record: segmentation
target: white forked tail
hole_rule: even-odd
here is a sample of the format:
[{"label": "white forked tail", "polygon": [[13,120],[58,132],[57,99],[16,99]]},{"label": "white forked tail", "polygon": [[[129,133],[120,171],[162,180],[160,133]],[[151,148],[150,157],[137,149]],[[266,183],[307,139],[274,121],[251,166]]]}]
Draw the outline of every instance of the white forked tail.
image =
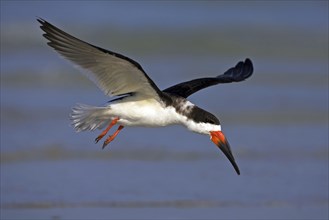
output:
[{"label": "white forked tail", "polygon": [[72,112],[70,115],[70,119],[75,130],[78,132],[89,130],[94,130],[98,128],[100,129],[104,127],[105,125],[109,123],[110,119],[110,117],[108,113],[109,107],[101,107],[93,106],[82,104],[77,104],[76,106],[72,108]]}]

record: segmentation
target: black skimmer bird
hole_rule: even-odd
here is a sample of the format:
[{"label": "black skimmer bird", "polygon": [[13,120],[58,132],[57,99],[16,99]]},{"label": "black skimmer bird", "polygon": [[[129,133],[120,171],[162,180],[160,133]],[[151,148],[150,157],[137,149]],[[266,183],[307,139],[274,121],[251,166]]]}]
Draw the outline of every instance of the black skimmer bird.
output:
[{"label": "black skimmer bird", "polygon": [[99,107],[81,104],[74,107],[70,116],[73,126],[77,132],[106,128],[99,136],[95,139],[96,143],[102,139],[114,125],[119,124],[117,130],[104,141],[103,148],[111,142],[125,126],[140,126],[157,127],[178,124],[184,125],[189,130],[198,133],[211,136],[209,137],[227,157],[233,166],[237,174],[241,174],[236,163],[227,140],[223,133],[219,119],[212,114],[204,110],[190,102],[186,98],[196,92],[207,87],[222,83],[238,82],[244,80],[252,75],[253,67],[251,60],[247,58],[244,62],[240,61],[236,66],[229,69],[223,74],[215,77],[201,78],[181,83],[161,91],[143,69],[141,65],[135,61],[123,55],[90,44],[68,34],[39,17],[40,28],[45,32],[44,37],[49,40],[48,45],[54,49],[65,58],[71,61],[77,66],[83,69],[89,78],[108,96],[117,96],[115,99],[110,101],[104,106]]}]

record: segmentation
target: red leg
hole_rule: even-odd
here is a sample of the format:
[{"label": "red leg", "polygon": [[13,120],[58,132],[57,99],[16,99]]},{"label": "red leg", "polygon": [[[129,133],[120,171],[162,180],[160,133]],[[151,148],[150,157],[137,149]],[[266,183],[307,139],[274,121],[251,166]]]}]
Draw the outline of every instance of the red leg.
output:
[{"label": "red leg", "polygon": [[125,126],[120,125],[114,134],[109,136],[104,142],[102,149],[103,149],[112,141],[113,141],[118,134],[124,127]]},{"label": "red leg", "polygon": [[114,118],[106,129],[95,139],[95,143],[99,143],[97,142],[102,139],[112,127],[116,124],[119,119],[119,117],[115,117],[117,118]]}]

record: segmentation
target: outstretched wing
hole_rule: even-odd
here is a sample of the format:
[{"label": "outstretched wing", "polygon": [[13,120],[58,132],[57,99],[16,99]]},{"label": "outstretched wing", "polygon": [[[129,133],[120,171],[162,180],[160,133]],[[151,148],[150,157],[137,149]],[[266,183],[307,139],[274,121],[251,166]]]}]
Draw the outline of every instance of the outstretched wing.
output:
[{"label": "outstretched wing", "polygon": [[135,61],[122,55],[90,44],[74,37],[59,29],[46,21],[42,19],[37,19],[41,25],[40,28],[45,32],[44,37],[49,40],[48,45],[55,49],[60,54],[78,66],[85,70],[86,74],[106,95],[113,96],[117,96],[125,94],[136,94],[138,93],[144,97],[152,97],[158,99],[161,92],[152,80],[147,75],[140,65]]},{"label": "outstretched wing", "polygon": [[250,59],[247,58],[244,62],[240,61],[236,66],[229,69],[223,74],[216,77],[202,78],[196,79],[178,84],[168,88],[162,91],[164,92],[173,94],[186,98],[196,92],[207,87],[215,85],[221,83],[227,83],[243,81],[244,80],[251,76],[253,72],[253,65]]}]

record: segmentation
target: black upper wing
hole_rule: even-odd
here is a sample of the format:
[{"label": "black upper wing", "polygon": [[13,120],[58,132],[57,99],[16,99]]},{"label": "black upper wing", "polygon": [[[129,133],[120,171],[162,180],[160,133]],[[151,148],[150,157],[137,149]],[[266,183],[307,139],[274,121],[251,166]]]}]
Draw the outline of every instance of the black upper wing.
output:
[{"label": "black upper wing", "polygon": [[247,58],[244,62],[240,61],[236,66],[229,69],[223,74],[216,77],[202,78],[196,79],[178,84],[163,90],[163,92],[174,94],[185,98],[198,91],[207,87],[215,85],[221,83],[227,83],[243,81],[244,80],[251,76],[253,72],[253,65],[250,59]]}]

